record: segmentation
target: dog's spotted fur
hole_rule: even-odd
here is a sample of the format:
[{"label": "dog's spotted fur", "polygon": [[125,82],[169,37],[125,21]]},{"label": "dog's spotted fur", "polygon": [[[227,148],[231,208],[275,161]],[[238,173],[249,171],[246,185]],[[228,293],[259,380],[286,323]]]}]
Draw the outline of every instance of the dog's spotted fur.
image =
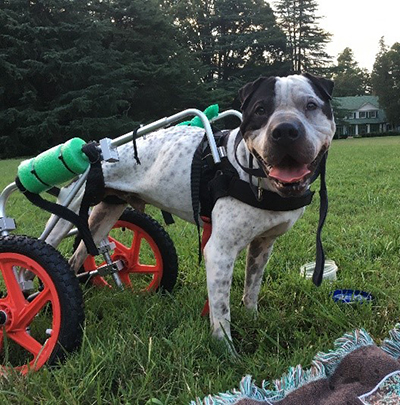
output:
[{"label": "dog's spotted fur", "polygon": [[[249,150],[260,160],[264,170],[268,173],[275,169],[275,178],[268,176],[262,180],[264,188],[277,192],[282,195],[300,195],[308,188],[310,179],[320,156],[329,146],[335,130],[329,99],[332,89],[332,82],[310,76],[295,75],[284,78],[262,78],[245,86],[240,92],[242,102],[243,122],[240,128],[244,138],[237,151],[238,158],[243,166],[248,166]],[[210,309],[210,318],[213,335],[219,338],[226,337],[231,340],[230,325],[230,289],[234,264],[240,251],[248,246],[243,301],[247,308],[255,310],[264,270],[276,238],[289,230],[302,214],[304,209],[282,212],[275,212],[254,208],[230,197],[225,197],[218,200],[212,212],[212,233],[204,251]],[[134,161],[132,144],[127,144],[119,148],[120,161],[116,163],[103,163],[105,183],[108,193],[123,195],[127,202],[136,205],[146,202],[193,223],[190,183],[190,168],[193,155],[204,134],[202,129],[184,126],[178,126],[152,133],[139,139],[137,143],[141,166]],[[114,206],[104,202],[95,207],[90,218],[90,223],[96,243],[105,237],[126,206]],[[240,167],[234,157],[234,140],[239,129],[232,131],[227,147],[227,155],[243,180],[248,180],[248,175]],[[81,243],[70,263],[76,272],[86,256],[85,246]],[[287,184],[278,179],[285,172],[300,173],[301,180]],[[54,231],[47,241],[56,245],[63,236]]]}]

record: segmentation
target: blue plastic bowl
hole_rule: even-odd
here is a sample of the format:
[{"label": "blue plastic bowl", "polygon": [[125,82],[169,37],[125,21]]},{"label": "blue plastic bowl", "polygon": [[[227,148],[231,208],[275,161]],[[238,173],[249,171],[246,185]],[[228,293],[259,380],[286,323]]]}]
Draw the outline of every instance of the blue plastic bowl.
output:
[{"label": "blue plastic bowl", "polygon": [[335,302],[340,302],[348,304],[358,303],[361,304],[366,302],[370,302],[373,300],[373,296],[370,293],[359,290],[345,289],[338,289],[333,292],[332,297]]}]

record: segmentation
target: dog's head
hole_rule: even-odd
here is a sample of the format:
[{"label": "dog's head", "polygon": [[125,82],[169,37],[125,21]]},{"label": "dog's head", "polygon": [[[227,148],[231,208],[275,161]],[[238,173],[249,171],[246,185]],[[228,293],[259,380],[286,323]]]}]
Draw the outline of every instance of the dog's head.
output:
[{"label": "dog's head", "polygon": [[335,126],[332,110],[330,103],[333,87],[333,81],[305,74],[303,75],[294,75],[282,78],[276,77],[262,77],[255,81],[246,85],[240,90],[239,94],[242,105],[243,119],[240,129],[250,152],[255,156],[260,163],[266,175],[269,188],[283,196],[292,196],[301,195],[308,187],[311,179],[323,155],[329,147],[335,131]]}]

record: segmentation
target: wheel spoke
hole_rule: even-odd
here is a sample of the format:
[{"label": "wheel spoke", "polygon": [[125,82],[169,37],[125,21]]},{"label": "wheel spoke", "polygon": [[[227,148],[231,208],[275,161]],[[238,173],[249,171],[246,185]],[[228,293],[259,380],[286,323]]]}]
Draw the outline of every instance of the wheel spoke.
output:
[{"label": "wheel spoke", "polygon": [[149,265],[137,264],[134,268],[134,272],[137,273],[148,274],[152,274],[159,273],[160,271],[160,270],[157,266],[153,265]]},{"label": "wheel spoke", "polygon": [[115,249],[115,253],[122,254],[129,256],[131,253],[131,248],[128,247],[123,244],[117,240],[111,237],[109,237],[110,241],[115,243],[116,247]]},{"label": "wheel spoke", "polygon": [[130,249],[128,249],[128,259],[131,265],[136,267],[136,266],[139,262],[139,258],[141,243],[143,236],[141,232],[136,230],[133,236],[132,244]]},{"label": "wheel spoke", "polygon": [[40,352],[42,349],[43,345],[31,336],[24,330],[20,330],[8,333],[8,337],[25,349],[31,353],[36,357]]},{"label": "wheel spoke", "polygon": [[8,298],[10,302],[14,307],[14,308],[19,310],[23,308],[26,302],[25,297],[24,297],[18,282],[15,275],[13,266],[12,262],[8,262],[1,265],[1,270],[6,287],[7,291]]},{"label": "wheel spoke", "polygon": [[24,307],[18,315],[18,327],[23,328],[31,323],[34,317],[37,315],[47,302],[51,301],[51,293],[49,288],[45,288],[33,301]]},{"label": "wheel spoke", "polygon": [[128,272],[120,272],[119,275],[121,280],[126,286],[131,287],[132,287],[132,282],[131,280]]}]

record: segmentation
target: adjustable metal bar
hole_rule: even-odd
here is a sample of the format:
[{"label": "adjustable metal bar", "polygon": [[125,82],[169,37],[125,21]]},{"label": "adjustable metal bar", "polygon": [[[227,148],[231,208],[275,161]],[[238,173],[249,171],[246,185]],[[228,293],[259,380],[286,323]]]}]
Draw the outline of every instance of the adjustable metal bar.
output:
[{"label": "adjustable metal bar", "polygon": [[115,248],[115,244],[109,241],[107,237],[100,241],[99,248],[99,252],[103,257],[106,263],[104,269],[98,268],[97,271],[101,274],[111,274],[116,285],[122,290],[124,290],[124,287],[120,278],[117,272],[123,268],[123,263],[120,261],[114,263],[111,257],[111,250]]},{"label": "adjustable metal bar", "polygon": [[9,217],[0,217],[0,235],[3,236],[7,236],[9,232],[16,229],[16,225],[14,219]]},{"label": "adjustable metal bar", "polygon": [[74,229],[71,229],[65,237],[66,238],[78,235],[79,232],[77,228],[72,228]]},{"label": "adjustable metal bar", "polygon": [[15,223],[13,219],[6,216],[6,212],[5,207],[8,200],[10,196],[14,191],[19,190],[15,182],[14,182],[5,187],[5,188],[0,195],[0,220],[1,218],[0,227],[0,236],[6,236],[10,233],[8,232],[16,229]]},{"label": "adjustable metal bar", "polygon": [[[213,158],[215,163],[219,163],[220,159],[215,141],[209,120],[203,112],[199,110],[195,109],[188,109],[173,115],[169,117],[166,117],[142,127],[137,130],[137,136],[140,136],[156,130],[167,126],[184,119],[190,116],[196,116],[200,118],[203,124],[208,140]],[[132,131],[115,139],[111,141],[111,147],[117,147],[131,141],[134,135],[134,131]]]},{"label": "adjustable metal bar", "polygon": [[228,116],[236,116],[241,122],[242,120],[242,113],[239,112],[239,111],[231,109],[232,110],[227,110],[219,114],[218,115],[218,116],[210,120],[210,123],[212,123]]},{"label": "adjustable metal bar", "polygon": [[13,192],[17,190],[18,190],[17,186],[15,182],[13,182],[4,188],[4,189],[0,195],[0,217],[4,217],[6,216],[5,207],[6,204],[8,199]]},{"label": "adjustable metal bar", "polygon": [[[90,168],[89,166],[84,173],[79,177],[72,189],[62,202],[60,202],[61,205],[67,207],[72,201],[77,194],[83,186],[87,178]],[[54,215],[49,222],[45,228],[45,229],[41,235],[38,239],[41,240],[45,240],[57,224],[60,219],[60,217]]]}]

